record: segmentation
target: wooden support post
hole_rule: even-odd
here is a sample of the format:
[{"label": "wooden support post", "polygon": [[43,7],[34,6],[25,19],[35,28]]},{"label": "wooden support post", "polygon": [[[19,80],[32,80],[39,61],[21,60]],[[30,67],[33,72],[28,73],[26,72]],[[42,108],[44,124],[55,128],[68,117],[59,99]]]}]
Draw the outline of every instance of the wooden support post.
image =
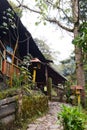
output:
[{"label": "wooden support post", "polygon": [[0,71],[2,71],[2,56],[0,54]]},{"label": "wooden support post", "polygon": [[33,72],[33,81],[35,84],[36,78],[36,67],[34,67]]},{"label": "wooden support post", "polygon": [[11,75],[10,80],[10,85],[12,88],[12,83],[14,70],[13,71],[14,66],[13,65],[13,60],[12,62],[10,74],[11,73],[10,77]]},{"label": "wooden support post", "polygon": [[19,117],[22,116],[22,99],[23,95],[22,94],[22,90],[19,90],[18,95],[18,115]]},{"label": "wooden support post", "polygon": [[78,96],[78,105],[80,105],[80,93]]},{"label": "wooden support post", "polygon": [[78,108],[80,112],[80,108],[81,98],[80,94],[76,95],[78,96]]},{"label": "wooden support post", "polygon": [[12,84],[14,69],[13,71],[14,65],[13,67],[14,63],[14,59],[16,51],[17,50],[19,37],[18,36],[15,46],[14,51],[12,57],[12,62],[11,69],[11,73],[10,77],[11,75],[10,80],[10,85],[12,88]]},{"label": "wooden support post", "polygon": [[47,65],[45,65],[45,72],[46,82],[46,86],[47,84],[48,78],[48,74]]},{"label": "wooden support post", "polygon": [[2,73],[5,74],[6,74],[6,51],[4,49],[3,53],[4,61],[3,59],[2,68]]},{"label": "wooden support post", "polygon": [[6,74],[6,58],[3,62],[2,67],[2,73],[5,74]]}]

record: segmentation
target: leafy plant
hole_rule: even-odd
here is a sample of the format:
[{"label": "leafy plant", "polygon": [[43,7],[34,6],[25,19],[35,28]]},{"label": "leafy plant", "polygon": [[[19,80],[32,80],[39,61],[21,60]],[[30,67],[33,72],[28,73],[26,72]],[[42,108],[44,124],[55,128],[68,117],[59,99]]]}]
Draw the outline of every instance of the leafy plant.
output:
[{"label": "leafy plant", "polygon": [[[26,87],[30,88],[34,86],[34,84],[32,82],[32,77],[30,72],[28,68],[30,65],[30,56],[28,55],[26,56],[25,56],[23,61],[21,65],[20,63],[20,72],[18,76],[14,73],[12,80],[13,80],[12,85],[12,86],[16,88],[19,87],[23,87],[24,85],[24,89]],[[10,82],[8,78],[7,81],[6,80],[8,87],[10,84]]]},{"label": "leafy plant", "polygon": [[73,40],[73,44],[76,45],[77,45],[82,48],[84,52],[87,52],[87,22],[83,22],[80,26],[79,29],[79,33],[78,37],[77,37]]},{"label": "leafy plant", "polygon": [[17,28],[15,23],[15,19],[14,15],[15,15],[14,11],[10,8],[6,9],[4,12],[3,10],[3,15],[2,20],[3,18],[3,23],[1,24],[0,29],[2,29],[2,33],[5,35],[7,35],[7,32],[10,32],[12,28],[14,30]]},{"label": "leafy plant", "polygon": [[71,101],[70,97],[72,93],[70,88],[72,84],[72,82],[68,81],[66,81],[65,84],[66,87],[64,88],[65,94],[67,98],[67,102],[70,103],[71,103]]},{"label": "leafy plant", "polygon": [[30,86],[33,85],[32,81],[32,77],[30,71],[29,72],[29,67],[31,63],[30,61],[32,57],[31,56],[30,54],[29,54],[25,56],[21,65],[20,64],[21,68],[21,70],[20,77],[23,85],[24,84],[29,86],[30,84]]},{"label": "leafy plant", "polygon": [[18,78],[15,73],[13,76],[13,84],[12,82],[14,88],[15,87],[20,87],[21,86],[21,82],[22,82],[20,75]]},{"label": "leafy plant", "polygon": [[22,16],[22,11],[23,13],[22,8],[17,8],[17,6],[13,1],[9,0],[8,1],[9,3],[12,7],[14,11],[14,13],[15,11],[17,15],[21,18]]},{"label": "leafy plant", "polygon": [[62,123],[64,130],[85,130],[85,118],[86,120],[85,114],[84,114],[80,111],[79,111],[77,107],[72,107],[63,105],[62,108],[61,112],[59,113],[58,114],[58,119],[60,119],[60,123]]}]

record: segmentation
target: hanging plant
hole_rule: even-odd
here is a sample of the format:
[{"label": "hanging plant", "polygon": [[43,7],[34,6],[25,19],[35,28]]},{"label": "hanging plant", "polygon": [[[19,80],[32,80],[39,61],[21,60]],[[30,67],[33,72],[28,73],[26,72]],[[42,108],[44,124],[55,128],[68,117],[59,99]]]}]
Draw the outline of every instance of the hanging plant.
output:
[{"label": "hanging plant", "polygon": [[10,30],[10,28],[15,29],[16,29],[15,19],[14,15],[15,15],[14,11],[10,8],[9,8],[4,11],[3,12],[2,21],[3,19],[2,25],[0,27],[2,29],[2,33],[6,35],[8,30],[9,32]]}]

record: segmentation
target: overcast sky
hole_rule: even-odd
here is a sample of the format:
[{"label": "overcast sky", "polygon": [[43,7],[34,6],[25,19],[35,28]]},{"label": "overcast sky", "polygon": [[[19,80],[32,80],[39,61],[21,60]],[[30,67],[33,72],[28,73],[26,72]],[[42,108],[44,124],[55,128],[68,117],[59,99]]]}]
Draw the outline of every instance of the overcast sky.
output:
[{"label": "overcast sky", "polygon": [[[52,24],[49,24],[48,22],[48,24],[44,26],[43,24],[38,24],[40,25],[36,26],[35,23],[38,19],[37,18],[37,14],[31,13],[29,11],[25,11],[23,14],[22,19],[21,17],[22,22],[32,35],[33,38],[37,38],[43,40],[47,41],[46,42],[52,49],[57,51],[60,52],[60,53],[57,58],[58,58],[58,61],[64,60],[64,59],[68,58],[73,50],[72,39],[73,37],[67,32],[62,30],[56,26]],[[33,3],[31,1],[31,7]],[[29,2],[28,0],[25,2]],[[15,1],[17,0],[12,0]]]}]

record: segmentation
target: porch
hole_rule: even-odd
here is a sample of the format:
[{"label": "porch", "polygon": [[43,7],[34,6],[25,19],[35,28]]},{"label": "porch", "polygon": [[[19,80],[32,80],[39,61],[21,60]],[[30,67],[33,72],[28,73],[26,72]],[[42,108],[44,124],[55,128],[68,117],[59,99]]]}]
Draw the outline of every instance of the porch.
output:
[{"label": "porch", "polygon": [[10,78],[10,77],[14,75],[14,74],[18,76],[20,72],[20,68],[19,65],[20,65],[22,61],[18,58],[15,56],[14,57],[13,63],[12,64],[13,53],[7,50],[6,49],[6,48],[2,42],[1,40],[0,42],[0,72],[6,76]]}]

